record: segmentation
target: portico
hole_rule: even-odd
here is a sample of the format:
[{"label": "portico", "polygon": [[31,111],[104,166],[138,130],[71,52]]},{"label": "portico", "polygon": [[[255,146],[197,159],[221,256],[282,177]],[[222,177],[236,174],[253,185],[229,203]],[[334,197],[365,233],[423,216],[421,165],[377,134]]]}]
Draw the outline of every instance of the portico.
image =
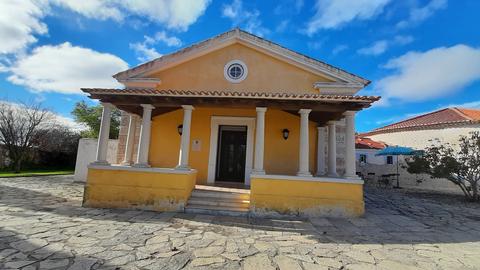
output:
[{"label": "portico", "polygon": [[[104,207],[137,207],[165,211],[183,211],[188,204],[196,185],[242,185],[249,189],[248,212],[253,215],[287,214],[304,215],[337,215],[358,216],[363,213],[363,183],[355,174],[355,114],[380,98],[356,95],[369,81],[326,64],[306,57],[236,29],[192,47],[115,75],[114,77],[125,85],[125,89],[88,88],[82,90],[104,105],[98,146],[97,161],[90,165],[84,205]],[[105,159],[111,111],[114,107],[124,112],[121,130],[119,164],[108,164]],[[232,205],[232,202],[218,201],[214,205]],[[201,202],[203,198],[195,198],[195,202]]]}]

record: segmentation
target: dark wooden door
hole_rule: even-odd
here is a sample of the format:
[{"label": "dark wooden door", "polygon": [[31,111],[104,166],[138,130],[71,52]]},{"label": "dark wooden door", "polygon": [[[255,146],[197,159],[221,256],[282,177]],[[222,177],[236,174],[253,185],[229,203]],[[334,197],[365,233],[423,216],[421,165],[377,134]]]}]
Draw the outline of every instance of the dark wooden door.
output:
[{"label": "dark wooden door", "polygon": [[247,130],[247,126],[220,126],[219,131],[219,138],[217,160],[217,164],[216,181],[237,182],[244,182],[245,176],[246,150]]}]

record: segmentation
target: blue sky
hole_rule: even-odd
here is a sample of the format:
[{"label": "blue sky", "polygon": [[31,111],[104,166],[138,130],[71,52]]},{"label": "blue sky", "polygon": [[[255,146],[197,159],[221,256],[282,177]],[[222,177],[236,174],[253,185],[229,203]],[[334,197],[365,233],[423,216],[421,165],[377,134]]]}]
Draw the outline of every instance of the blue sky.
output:
[{"label": "blue sky", "polygon": [[81,100],[92,102],[80,92],[79,87],[119,87],[110,76],[116,72],[213,36],[237,26],[299,52],[341,68],[371,80],[372,84],[358,94],[367,95],[382,95],[382,102],[358,114],[357,131],[367,131],[415,115],[453,105],[480,109],[480,15],[480,0],[407,0],[403,1],[385,0],[330,0],[302,1],[298,0],[258,1],[234,0],[220,1],[198,0],[127,0],[87,1],[65,0],[1,0],[0,8],[0,98],[11,102],[38,101],[68,120],[74,104]]}]

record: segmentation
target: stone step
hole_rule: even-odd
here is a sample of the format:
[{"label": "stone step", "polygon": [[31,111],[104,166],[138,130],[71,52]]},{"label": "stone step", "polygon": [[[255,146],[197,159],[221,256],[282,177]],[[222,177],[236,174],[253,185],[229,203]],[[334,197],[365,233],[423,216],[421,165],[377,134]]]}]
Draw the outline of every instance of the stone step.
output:
[{"label": "stone step", "polygon": [[221,191],[201,190],[200,190],[197,189],[193,190],[193,191],[191,196],[197,198],[211,198],[222,199],[245,200],[249,200],[250,196],[248,193],[225,192]]},{"label": "stone step", "polygon": [[248,208],[237,208],[227,207],[211,206],[207,206],[187,205],[185,208],[185,213],[200,214],[215,215],[236,216],[248,216],[249,210]]},{"label": "stone step", "polygon": [[205,186],[197,185],[195,189],[192,192],[191,196],[186,205],[185,210],[186,213],[206,214],[215,215],[241,216],[245,216],[249,213],[250,197],[250,191],[245,189],[228,188],[213,186]]},{"label": "stone step", "polygon": [[237,199],[221,199],[213,198],[207,197],[209,198],[197,197],[191,197],[189,200],[187,205],[204,206],[218,206],[223,207],[240,208],[244,208],[248,209],[249,207],[250,202],[249,200]]}]

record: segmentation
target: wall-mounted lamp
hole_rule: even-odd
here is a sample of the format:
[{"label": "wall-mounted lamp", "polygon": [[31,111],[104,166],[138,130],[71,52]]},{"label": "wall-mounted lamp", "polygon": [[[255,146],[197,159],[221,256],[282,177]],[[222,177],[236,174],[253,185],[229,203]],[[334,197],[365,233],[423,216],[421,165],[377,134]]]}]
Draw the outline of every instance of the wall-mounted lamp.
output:
[{"label": "wall-mounted lamp", "polygon": [[289,136],[289,132],[291,132],[287,129],[283,129],[282,132],[283,137],[286,141],[287,140]]},{"label": "wall-mounted lamp", "polygon": [[183,130],[183,124],[179,124],[181,125],[178,125],[177,130],[180,136],[181,134],[182,136]]}]

